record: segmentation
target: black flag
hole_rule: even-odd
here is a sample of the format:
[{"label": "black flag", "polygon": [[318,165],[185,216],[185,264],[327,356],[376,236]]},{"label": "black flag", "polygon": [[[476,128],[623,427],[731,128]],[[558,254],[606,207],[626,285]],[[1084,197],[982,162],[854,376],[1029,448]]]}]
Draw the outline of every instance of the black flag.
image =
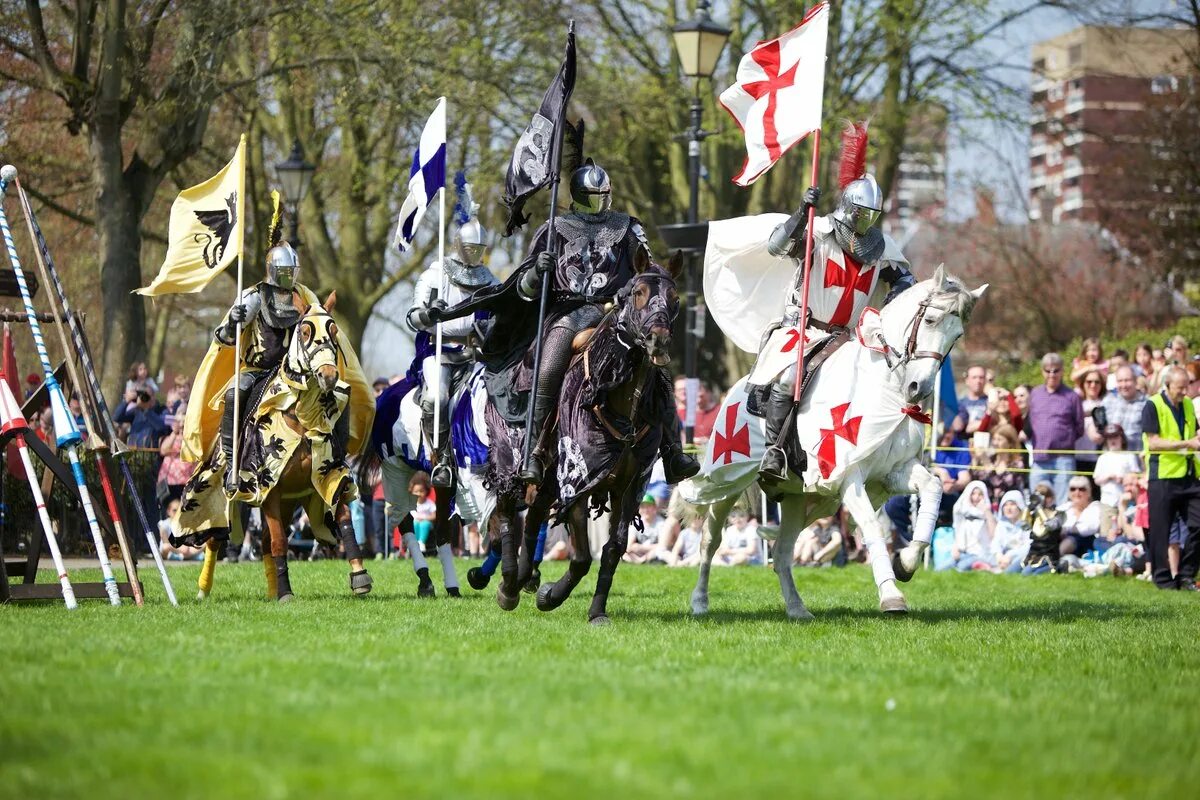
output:
[{"label": "black flag", "polygon": [[560,167],[554,160],[558,154],[555,146],[565,127],[565,111],[574,88],[576,73],[576,58],[575,35],[572,27],[568,34],[566,53],[557,75],[545,94],[539,109],[517,143],[506,177],[506,189],[504,203],[510,210],[504,236],[509,236],[528,221],[528,216],[523,213],[523,207],[530,197],[549,183],[553,172]]}]

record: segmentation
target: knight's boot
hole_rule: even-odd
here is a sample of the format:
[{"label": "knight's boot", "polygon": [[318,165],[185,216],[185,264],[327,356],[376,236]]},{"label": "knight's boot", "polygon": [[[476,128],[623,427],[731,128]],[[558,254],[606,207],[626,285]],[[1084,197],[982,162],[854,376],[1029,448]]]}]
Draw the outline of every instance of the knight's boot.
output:
[{"label": "knight's boot", "polygon": [[[761,477],[769,480],[782,481],[787,478],[788,468],[787,454],[785,450],[786,428],[795,407],[795,403],[791,389],[775,383],[771,388],[764,410],[764,416],[766,423],[766,439],[768,445],[761,462],[759,472]],[[793,465],[801,469],[801,465]]]},{"label": "knight's boot", "polygon": [[542,362],[538,377],[537,395],[532,400],[534,404],[533,427],[525,433],[527,437],[532,437],[533,444],[518,476],[522,482],[532,485],[541,485],[544,469],[544,454],[542,450],[542,440],[546,421],[557,402],[562,383],[571,355],[571,344],[575,332],[569,327],[552,328],[547,334],[543,343]]},{"label": "knight's boot", "polygon": [[660,452],[664,470],[665,482],[673,485],[696,475],[700,470],[700,463],[694,458],[685,452],[680,444],[673,440],[663,446]]},{"label": "knight's boot", "polygon": [[[238,470],[232,462],[233,456],[234,435],[237,423],[235,416],[234,401],[236,389],[232,388],[226,391],[220,430],[220,442],[225,459],[226,469],[224,480],[224,485],[226,492],[231,493],[235,492],[238,484],[237,477]],[[245,395],[239,399],[239,404],[244,407]]]},{"label": "knight's boot", "polygon": [[[441,416],[442,429],[437,440],[439,444],[433,460],[434,464],[430,473],[430,482],[436,488],[448,489],[452,486],[453,478],[452,459],[453,459],[449,427],[445,416]],[[430,442],[434,441],[432,434],[432,420],[429,419],[427,433]]]}]

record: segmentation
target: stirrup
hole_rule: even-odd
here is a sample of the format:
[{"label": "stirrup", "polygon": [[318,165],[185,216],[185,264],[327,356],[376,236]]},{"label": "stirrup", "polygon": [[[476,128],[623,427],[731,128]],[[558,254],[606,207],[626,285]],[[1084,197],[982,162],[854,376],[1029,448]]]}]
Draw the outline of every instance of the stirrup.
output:
[{"label": "stirrup", "polygon": [[533,485],[539,485],[542,481],[544,468],[539,457],[532,452],[527,462],[518,474],[518,479],[526,484]]},{"label": "stirrup", "polygon": [[440,461],[432,469],[430,475],[430,483],[436,488],[448,488],[452,486],[453,476],[450,466],[444,461]]},{"label": "stirrup", "polygon": [[[762,476],[782,481],[786,479],[788,470],[788,462],[786,452],[783,447],[776,445],[771,445],[766,450],[760,463],[759,472]],[[776,452],[781,463],[768,463],[768,461]]]}]

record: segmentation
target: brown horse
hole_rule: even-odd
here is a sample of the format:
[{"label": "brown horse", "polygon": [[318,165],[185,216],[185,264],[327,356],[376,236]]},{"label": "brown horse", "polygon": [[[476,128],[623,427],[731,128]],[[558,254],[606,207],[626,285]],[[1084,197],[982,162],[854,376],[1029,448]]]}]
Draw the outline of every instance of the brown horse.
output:
[{"label": "brown horse", "polygon": [[[355,538],[348,504],[357,490],[343,450],[349,389],[340,379],[339,365],[344,358],[337,340],[337,327],[329,312],[337,298],[331,293],[324,306],[315,303],[305,308],[282,366],[268,382],[258,407],[248,415],[243,428],[237,499],[261,508],[264,524],[263,559],[270,597],[285,603],[293,598],[287,563],[289,522],[299,508],[306,508],[316,537],[329,543],[340,541],[351,569],[349,586],[356,596],[370,593],[372,581],[363,564],[361,550]],[[224,464],[217,449],[197,475],[199,491],[212,491],[223,484]],[[209,595],[219,545],[214,538],[208,538],[199,586],[199,598]],[[185,509],[189,493],[185,490]]]}]

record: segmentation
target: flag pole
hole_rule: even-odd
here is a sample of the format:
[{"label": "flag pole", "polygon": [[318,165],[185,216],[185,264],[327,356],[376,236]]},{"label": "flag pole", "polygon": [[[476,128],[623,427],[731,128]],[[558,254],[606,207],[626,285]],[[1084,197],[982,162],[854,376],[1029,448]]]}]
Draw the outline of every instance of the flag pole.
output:
[{"label": "flag pole", "polygon": [[[809,300],[809,288],[814,236],[815,207],[809,206],[806,232],[805,259],[803,268],[802,291],[799,326],[800,334],[797,350],[797,368],[793,396],[794,403],[800,403],[803,385],[803,373]],[[822,131],[818,128],[814,133],[809,186],[816,186],[818,179],[820,140]]]},{"label": "flag pole", "polygon": [[[433,451],[429,456],[430,464],[433,465],[434,454],[440,452],[440,435],[442,396],[443,391],[441,362],[443,339],[443,324],[439,319],[435,328],[434,410],[433,417],[433,437],[432,441]],[[446,188],[443,174],[443,184],[439,191],[438,267],[438,282],[433,297],[435,301],[439,295],[444,295],[446,273],[444,264],[445,256],[444,238],[445,222],[445,200]]]},{"label": "flag pole", "polygon": [[[543,329],[547,313],[551,280],[551,276],[542,276],[537,327],[535,332],[533,370],[525,423],[526,434],[522,456],[522,469],[529,464],[534,441],[538,437],[533,428],[543,348]],[[557,259],[558,249],[555,225],[561,168],[561,161],[567,103],[564,98],[556,125],[551,158],[552,171],[550,178],[550,203],[547,230],[546,252]],[[575,22],[571,20],[568,27],[568,43],[574,38]]]},{"label": "flag pole", "polygon": [[[234,379],[234,406],[231,457],[231,462],[227,466],[227,483],[229,471],[233,471],[234,494],[240,484],[238,470],[240,415],[240,381],[242,370],[242,349],[241,344],[242,322],[238,321],[235,330],[234,353],[235,368]],[[238,225],[237,284],[234,305],[240,304],[243,291],[243,268],[245,221],[244,209],[245,177],[245,159],[243,155],[238,183]],[[243,133],[238,148],[244,147],[246,137]],[[227,517],[232,498],[227,494]],[[293,213],[298,213],[297,207]]]}]

